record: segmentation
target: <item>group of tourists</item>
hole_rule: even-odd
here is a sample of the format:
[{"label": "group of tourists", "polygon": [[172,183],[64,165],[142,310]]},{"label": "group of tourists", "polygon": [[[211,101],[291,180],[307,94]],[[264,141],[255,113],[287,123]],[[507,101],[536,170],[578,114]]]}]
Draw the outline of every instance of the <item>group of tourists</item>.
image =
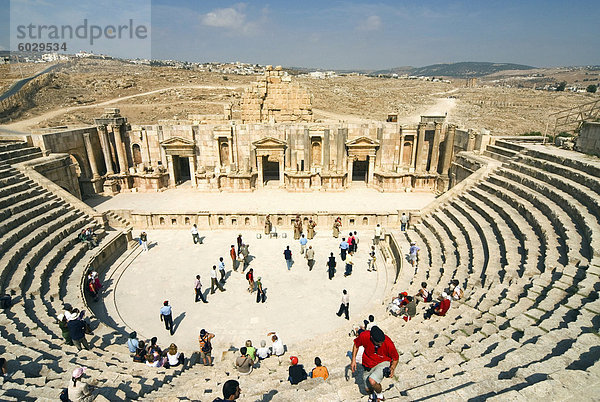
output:
[{"label": "group of tourists", "polygon": [[134,362],[140,363],[144,363],[148,366],[153,367],[160,367],[169,368],[183,365],[185,361],[185,357],[183,353],[178,350],[177,346],[172,342],[167,349],[161,349],[157,343],[157,336],[145,341],[137,339],[137,333],[134,331],[129,334],[127,345],[129,352],[132,357]]}]

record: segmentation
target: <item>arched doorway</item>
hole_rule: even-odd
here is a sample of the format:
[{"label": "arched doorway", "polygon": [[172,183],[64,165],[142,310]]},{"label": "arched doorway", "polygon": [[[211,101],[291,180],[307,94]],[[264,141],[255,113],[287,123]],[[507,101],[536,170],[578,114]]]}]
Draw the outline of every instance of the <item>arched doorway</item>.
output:
[{"label": "arched doorway", "polygon": [[132,146],[132,150],[133,162],[136,167],[144,162],[142,160],[141,148],[139,144],[133,144]]},{"label": "arched doorway", "polygon": [[410,167],[412,162],[411,160],[412,156],[412,151],[413,145],[411,141],[406,141],[404,142],[403,151],[403,155],[401,155],[400,167],[401,166],[402,167],[406,166]]},{"label": "arched doorway", "polygon": [[315,166],[321,166],[322,164],[322,149],[320,140],[313,140],[311,148],[311,163]]},{"label": "arched doorway", "polygon": [[220,144],[220,163],[223,167],[228,165],[229,163],[229,143],[223,140]]}]

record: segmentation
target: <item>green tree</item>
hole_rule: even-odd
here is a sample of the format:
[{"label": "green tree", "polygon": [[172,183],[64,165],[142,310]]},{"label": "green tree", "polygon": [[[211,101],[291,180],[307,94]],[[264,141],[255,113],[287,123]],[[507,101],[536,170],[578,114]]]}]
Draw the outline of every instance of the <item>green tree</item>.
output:
[{"label": "green tree", "polygon": [[557,86],[556,90],[559,91],[564,91],[567,83],[564,81],[562,82],[560,82]]},{"label": "green tree", "polygon": [[593,84],[591,84],[587,87],[586,91],[590,93],[596,93],[597,89],[597,85]]}]

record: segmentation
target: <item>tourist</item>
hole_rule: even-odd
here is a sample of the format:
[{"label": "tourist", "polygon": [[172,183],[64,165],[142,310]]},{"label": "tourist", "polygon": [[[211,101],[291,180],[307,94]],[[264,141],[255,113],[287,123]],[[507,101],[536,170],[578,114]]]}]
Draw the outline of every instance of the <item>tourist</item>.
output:
[{"label": "tourist", "polygon": [[427,291],[427,285],[426,281],[421,283],[421,288],[415,297],[417,301],[428,302],[432,301],[432,292]]},{"label": "tourist", "polygon": [[261,343],[261,347],[256,350],[256,356],[257,356],[259,360],[263,360],[267,358],[271,355],[271,351],[270,349],[266,347],[266,341],[262,339]]},{"label": "tourist", "polygon": [[376,251],[375,246],[372,245],[369,254],[368,263],[368,267],[367,272],[376,271],[375,265],[376,259]]},{"label": "tourist", "polygon": [[283,355],[285,353],[285,349],[284,345],[282,341],[276,332],[270,332],[266,335],[271,337],[272,342],[272,346],[271,350],[272,354],[279,357]]},{"label": "tourist", "polygon": [[87,330],[86,322],[84,321],[78,313],[79,312],[76,308],[73,312],[76,318],[70,319],[67,323],[68,328],[70,337],[72,341],[78,349],[78,350],[82,350],[82,345],[86,350],[90,349],[89,345],[85,337]]},{"label": "tourist", "polygon": [[374,239],[374,245],[377,246],[378,246],[381,238],[382,233],[382,229],[380,224],[378,223],[376,226],[375,230]]},{"label": "tourist", "polygon": [[178,351],[177,347],[173,342],[169,347],[166,357],[167,357],[167,362],[169,367],[175,367],[179,365],[183,365],[185,360],[184,354],[183,353]]},{"label": "tourist", "polygon": [[288,380],[293,386],[309,378],[302,364],[298,364],[298,358],[295,356],[290,356],[290,366],[288,370],[289,375]]},{"label": "tourist", "polygon": [[241,390],[239,386],[239,382],[235,380],[227,380],[223,386],[223,399],[219,398],[214,399],[213,402],[218,402],[233,401],[237,400],[240,396]]},{"label": "tourist", "polygon": [[311,240],[313,239],[315,235],[315,231],[314,229],[317,225],[315,221],[311,220],[313,219],[311,218],[308,223],[307,226],[307,237],[310,241]]},{"label": "tourist", "polygon": [[225,291],[221,284],[217,279],[217,269],[216,265],[213,265],[210,275],[211,275],[211,294],[215,294],[215,287],[217,287],[221,292]]},{"label": "tourist", "polygon": [[146,354],[145,343],[144,341],[139,341],[139,343],[133,356],[133,361],[139,363],[145,363],[145,358]]},{"label": "tourist", "polygon": [[259,276],[256,282],[256,291],[257,289],[256,303],[262,302],[263,304],[266,300],[266,296],[261,279]]},{"label": "tourist", "polygon": [[6,380],[7,379],[12,375],[8,373],[7,368],[7,360],[4,358],[0,358],[0,376]]},{"label": "tourist", "polygon": [[157,368],[162,367],[164,366],[167,359],[166,358],[162,358],[160,354],[158,352],[154,352],[152,353],[148,353],[146,356],[146,365],[150,367],[154,367]]},{"label": "tourist", "polygon": [[147,239],[147,235],[145,231],[142,231],[140,235],[140,243],[142,246],[143,251],[146,252],[148,251]]},{"label": "tourist", "polygon": [[345,261],[346,257],[346,255],[349,249],[349,245],[345,238],[342,238],[342,240],[339,246],[340,250],[340,254],[342,261]]},{"label": "tourist", "polygon": [[299,215],[297,215],[293,225],[294,233],[294,240],[299,240],[302,233],[302,224],[301,219]]},{"label": "tourist", "polygon": [[232,260],[232,267],[235,272],[237,269],[237,254],[234,245],[231,245],[230,252],[230,256]]},{"label": "tourist", "polygon": [[253,268],[250,268],[248,272],[246,274],[246,278],[248,282],[249,285],[247,290],[251,293],[254,291],[254,281]]},{"label": "tourist", "polygon": [[437,303],[432,304],[430,308],[424,315],[424,319],[428,319],[434,314],[438,316],[445,316],[450,307],[451,303],[451,298],[446,292],[442,292],[441,296],[441,300]]},{"label": "tourist", "polygon": [[196,274],[196,278],[194,282],[195,300],[195,302],[198,302],[198,299],[202,300],[203,303],[208,303],[203,294],[202,289],[201,276]]},{"label": "tourist", "polygon": [[373,315],[369,315],[368,317],[368,321],[365,324],[365,328],[366,330],[370,330],[375,326],[377,326],[377,324]]},{"label": "tourist", "polygon": [[98,301],[99,292],[99,288],[96,287],[96,283],[94,279],[95,278],[92,278],[91,274],[88,275],[87,284],[87,290],[88,290],[90,294],[92,299],[96,302]]},{"label": "tourist", "polygon": [[354,240],[355,240],[352,232],[349,232],[348,241],[347,239],[348,247],[348,252],[353,251],[354,251]]},{"label": "tourist", "polygon": [[169,331],[172,336],[174,332],[172,314],[172,309],[169,305],[168,301],[164,301],[162,306],[160,310],[160,317],[161,321],[165,323],[165,329]]},{"label": "tourist", "polygon": [[396,316],[400,314],[401,309],[402,297],[400,293],[397,297],[393,297],[390,303],[387,308],[387,309],[392,315]]},{"label": "tourist", "polygon": [[354,340],[352,353],[351,368],[352,372],[355,372],[357,367],[357,356],[359,347],[363,345],[364,351],[362,356],[363,378],[367,391],[372,394],[370,401],[384,401],[381,383],[384,377],[393,378],[395,368],[398,363],[399,356],[395,346],[389,337],[385,335],[377,325],[368,330],[363,332]]},{"label": "tourist", "polygon": [[292,257],[292,253],[288,246],[286,246],[286,250],[284,250],[284,257],[287,265],[288,271],[292,269],[291,268],[293,263]]},{"label": "tourist", "polygon": [[235,362],[235,366],[239,374],[243,375],[247,375],[251,373],[253,368],[254,361],[247,353],[247,348],[243,346],[240,350],[240,356],[238,356]]},{"label": "tourist", "polygon": [[305,234],[302,234],[299,240],[300,248],[300,254],[304,254],[306,247],[308,241],[304,235]]},{"label": "tourist", "polygon": [[162,350],[157,344],[157,337],[153,337],[150,339],[150,343],[147,347],[147,353],[151,353],[152,355],[155,351],[156,352],[161,355],[162,355]]},{"label": "tourist", "polygon": [[215,336],[214,334],[208,333],[205,329],[201,329],[199,336],[199,344],[201,356],[202,361],[205,366],[212,366],[212,358],[211,354],[212,350],[212,345],[211,341]]},{"label": "tourist", "polygon": [[195,223],[191,229],[191,232],[194,244],[201,244],[198,230],[196,225]]},{"label": "tourist", "polygon": [[414,298],[411,296],[406,296],[407,304],[403,306],[400,312],[400,315],[403,315],[403,320],[407,321],[411,320],[416,314],[416,304]]},{"label": "tourist", "polygon": [[352,274],[353,266],[353,258],[354,252],[352,251],[350,251],[346,259],[346,263],[344,276],[346,277],[351,275]]},{"label": "tourist", "polygon": [[337,217],[333,224],[333,236],[334,238],[338,238],[342,226],[340,217]]},{"label": "tourist", "polygon": [[312,271],[313,268],[315,263],[314,256],[315,258],[315,252],[311,245],[306,251],[305,256],[305,257],[307,260],[307,264],[309,268],[309,271]]},{"label": "tourist", "polygon": [[408,224],[409,220],[408,216],[403,212],[401,218],[401,231],[406,231],[407,227],[408,229]]},{"label": "tourist", "polygon": [[414,269],[414,266],[415,268],[417,263],[418,265],[418,254],[420,250],[420,249],[416,244],[414,241],[410,243],[409,256],[409,261]]},{"label": "tourist", "polygon": [[464,292],[461,287],[458,280],[455,279],[451,281],[452,293],[452,299],[455,300],[459,300],[464,296]]},{"label": "tourist", "polygon": [[226,272],[225,268],[225,264],[223,260],[223,257],[219,257],[218,270],[219,268],[220,277],[219,281],[223,283],[225,283]]},{"label": "tourist", "polygon": [[237,250],[238,254],[240,253],[242,244],[243,244],[242,235],[241,233],[240,233],[237,238]]},{"label": "tourist", "polygon": [[256,359],[256,347],[255,349],[252,345],[252,341],[251,340],[247,340],[245,343],[246,350],[249,357],[254,360]]},{"label": "tourist", "polygon": [[353,238],[354,252],[356,253],[357,251],[359,240],[357,233],[357,231],[354,231]]},{"label": "tourist", "polygon": [[341,301],[340,307],[337,313],[336,313],[339,318],[343,313],[345,316],[346,320],[349,320],[349,296],[346,289],[343,290],[343,295]]},{"label": "tourist", "polygon": [[327,267],[329,278],[329,280],[332,280],[334,276],[335,272],[336,262],[333,252],[331,252],[331,254],[329,258],[328,257]]},{"label": "tourist", "polygon": [[270,215],[267,215],[265,219],[264,232],[265,235],[269,235],[271,233],[272,229],[272,224],[270,219]]},{"label": "tourist", "polygon": [[72,373],[72,377],[67,389],[68,395],[68,399],[71,401],[79,401],[84,402],[93,401],[96,396],[96,392],[95,388],[82,381],[82,378],[86,369],[85,367],[77,367]]},{"label": "tourist", "polygon": [[249,246],[250,245],[245,244],[242,244],[241,250],[238,256],[238,260],[242,265],[242,273],[246,268],[248,264]]},{"label": "tourist", "polygon": [[57,318],[58,318],[58,323],[60,330],[61,328],[61,333],[67,345],[71,346],[75,345],[74,344],[70,336],[67,319],[64,314],[60,314]]},{"label": "tourist", "polygon": [[326,367],[322,365],[321,359],[319,357],[315,357],[315,358],[314,362],[316,367],[311,371],[310,376],[312,378],[316,378],[320,377],[324,379],[325,381],[330,376]]},{"label": "tourist", "polygon": [[137,339],[137,333],[134,331],[129,334],[129,337],[127,341],[127,346],[129,351],[131,355],[135,354],[137,349],[139,346],[139,342]]}]

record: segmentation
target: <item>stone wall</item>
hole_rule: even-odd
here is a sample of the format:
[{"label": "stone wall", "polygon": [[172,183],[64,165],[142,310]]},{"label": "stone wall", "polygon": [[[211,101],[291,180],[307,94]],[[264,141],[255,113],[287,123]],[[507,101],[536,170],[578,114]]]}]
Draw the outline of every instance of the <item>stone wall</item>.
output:
[{"label": "stone wall", "polygon": [[584,122],[577,139],[575,147],[578,151],[593,155],[600,156],[600,122]]}]

